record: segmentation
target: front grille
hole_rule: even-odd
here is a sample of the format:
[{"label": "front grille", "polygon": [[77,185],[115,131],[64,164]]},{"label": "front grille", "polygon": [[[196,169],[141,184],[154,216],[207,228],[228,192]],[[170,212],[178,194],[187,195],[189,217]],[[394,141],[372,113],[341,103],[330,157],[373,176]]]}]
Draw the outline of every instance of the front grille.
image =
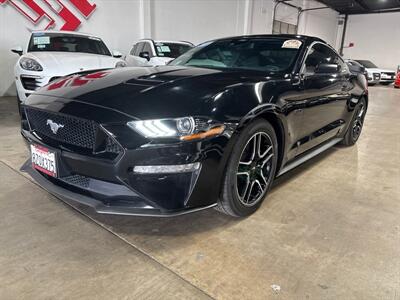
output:
[{"label": "front grille", "polygon": [[29,90],[35,91],[40,87],[40,83],[36,78],[21,76],[21,82],[24,88],[24,89]]},{"label": "front grille", "polygon": [[[57,142],[65,146],[72,146],[76,152],[84,154],[91,154],[101,156],[101,154],[113,154],[111,155],[106,155],[107,158],[114,158],[123,151],[120,145],[103,131],[98,123],[88,120],[67,115],[26,107],[25,112],[31,129],[35,134],[44,139],[44,143],[48,143],[52,146],[57,146]],[[53,132],[52,127],[58,127],[57,131]],[[79,151],[80,148],[84,151]]]},{"label": "front grille", "polygon": [[[61,142],[88,149],[94,149],[95,142],[98,125],[94,122],[78,118],[53,113],[45,111],[27,108],[26,110],[29,122],[32,128],[39,134]],[[54,123],[61,125],[61,126],[56,133],[52,132],[51,127]]]},{"label": "front grille", "polygon": [[60,178],[67,183],[72,185],[77,186],[84,188],[89,188],[90,178],[80,175],[76,174],[74,175],[72,175],[65,177]]}]

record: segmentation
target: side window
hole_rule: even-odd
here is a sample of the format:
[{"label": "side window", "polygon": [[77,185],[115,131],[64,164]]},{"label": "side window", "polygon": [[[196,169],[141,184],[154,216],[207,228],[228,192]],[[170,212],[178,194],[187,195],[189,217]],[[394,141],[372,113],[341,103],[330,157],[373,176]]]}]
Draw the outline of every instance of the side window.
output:
[{"label": "side window", "polygon": [[142,52],[148,52],[151,58],[152,57],[154,56],[152,50],[150,43],[151,42],[145,42],[144,48],[143,48]]},{"label": "side window", "polygon": [[136,56],[140,56],[139,55],[142,51],[144,44],[144,42],[140,42],[136,44],[135,49],[134,55]]},{"label": "side window", "polygon": [[135,54],[138,44],[135,44],[131,50],[130,52],[130,56],[131,54],[132,56],[135,55]]},{"label": "side window", "polygon": [[315,72],[315,70],[318,65],[323,63],[328,64],[343,64],[340,59],[335,52],[328,47],[322,44],[318,43],[313,46],[309,52],[305,62],[305,71],[307,74],[311,74]]}]

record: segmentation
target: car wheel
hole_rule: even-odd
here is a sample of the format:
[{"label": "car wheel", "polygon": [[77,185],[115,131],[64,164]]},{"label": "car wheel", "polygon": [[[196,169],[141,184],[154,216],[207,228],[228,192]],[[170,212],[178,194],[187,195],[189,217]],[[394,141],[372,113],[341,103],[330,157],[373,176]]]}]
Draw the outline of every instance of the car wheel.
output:
[{"label": "car wheel", "polygon": [[350,125],[346,133],[342,142],[343,145],[350,146],[354,145],[360,137],[362,130],[367,109],[366,101],[362,97],[360,101],[355,108],[353,117]]},{"label": "car wheel", "polygon": [[272,184],[275,174],[277,164],[278,150],[277,138],[274,130],[270,123],[260,119],[253,122],[241,132],[228,161],[224,176],[223,186],[217,208],[220,212],[236,217],[244,217],[249,215],[256,211],[263,201]]}]

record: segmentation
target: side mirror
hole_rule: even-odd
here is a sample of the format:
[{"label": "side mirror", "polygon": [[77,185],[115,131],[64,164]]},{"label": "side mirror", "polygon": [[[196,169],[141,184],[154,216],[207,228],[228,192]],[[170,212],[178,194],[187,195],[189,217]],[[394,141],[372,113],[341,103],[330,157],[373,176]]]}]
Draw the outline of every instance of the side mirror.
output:
[{"label": "side mirror", "polygon": [[23,52],[23,48],[21,46],[17,46],[13,48],[12,47],[11,52],[18,54],[20,56],[22,56]]},{"label": "side mirror", "polygon": [[340,66],[337,64],[320,64],[316,67],[315,72],[317,74],[334,74],[340,72]]},{"label": "side mirror", "polygon": [[150,56],[149,52],[145,51],[143,53],[142,51],[139,55],[139,57],[145,58],[148,62],[150,60]]},{"label": "side mirror", "polygon": [[112,56],[116,58],[121,58],[123,56],[122,53],[116,50],[113,50],[112,52]]}]

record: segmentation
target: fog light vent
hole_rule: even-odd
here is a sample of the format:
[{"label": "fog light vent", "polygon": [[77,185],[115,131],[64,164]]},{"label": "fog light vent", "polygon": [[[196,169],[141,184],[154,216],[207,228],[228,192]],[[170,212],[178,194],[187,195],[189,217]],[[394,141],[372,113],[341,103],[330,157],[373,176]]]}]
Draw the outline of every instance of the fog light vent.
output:
[{"label": "fog light vent", "polygon": [[157,174],[178,173],[183,173],[192,172],[197,170],[200,168],[200,164],[201,163],[198,162],[194,163],[178,165],[166,165],[144,166],[136,166],[132,169],[134,173],[145,174]]}]

